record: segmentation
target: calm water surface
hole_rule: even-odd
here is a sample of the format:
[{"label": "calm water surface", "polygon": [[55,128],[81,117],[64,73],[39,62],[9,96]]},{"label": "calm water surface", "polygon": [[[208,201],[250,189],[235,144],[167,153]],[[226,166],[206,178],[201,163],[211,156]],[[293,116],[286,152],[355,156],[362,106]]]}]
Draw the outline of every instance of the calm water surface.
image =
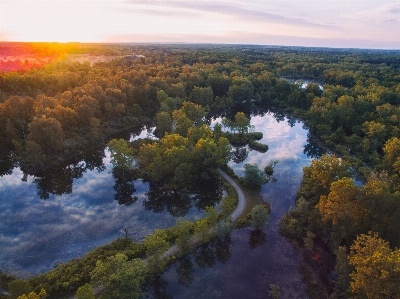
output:
[{"label": "calm water surface", "polygon": [[[146,193],[150,186],[139,179],[116,189],[116,180],[112,175],[109,155],[106,149],[95,166],[88,167],[89,162],[82,161],[62,170],[66,180],[53,179],[51,173],[44,179],[25,175],[16,167],[11,174],[0,177],[0,268],[5,272],[22,276],[47,271],[59,263],[82,256],[90,250],[123,236],[122,228],[127,228],[130,236],[137,242],[156,229],[174,225],[178,216],[193,220],[202,217],[201,200],[195,201],[182,211],[158,205],[156,201],[150,203]],[[257,163],[261,169],[273,160],[279,160],[274,173],[275,181],[264,185],[261,192],[263,200],[271,204],[272,210],[270,220],[261,234],[249,228],[233,231],[228,239],[215,241],[198,249],[191,255],[177,262],[162,275],[148,297],[157,298],[267,298],[270,284],[276,284],[281,288],[282,298],[307,298],[302,277],[299,273],[301,258],[287,241],[277,233],[278,221],[294,202],[295,195],[300,185],[303,167],[310,165],[311,161],[304,152],[305,148],[310,148],[307,142],[307,130],[300,124],[281,117],[279,122],[272,114],[252,117],[251,124],[255,126],[255,131],[262,131],[264,136],[260,142],[270,145],[268,152],[263,154],[255,151],[245,152],[243,148],[241,157],[248,157],[241,163],[229,162],[231,166],[238,175],[243,175],[243,163]],[[134,183],[136,202],[128,205],[118,203],[115,197],[117,190],[131,190]]]},{"label": "calm water surface", "polygon": [[[88,168],[85,161],[62,167],[47,174],[43,177],[24,176],[20,169],[15,168],[11,175],[6,175],[0,178],[0,269],[7,273],[25,277],[34,274],[48,271],[58,264],[84,255],[90,250],[124,236],[124,228],[128,229],[128,235],[136,241],[141,241],[147,235],[153,233],[155,229],[173,226],[177,220],[165,206],[157,206],[145,196],[150,186],[140,180],[124,184],[116,185],[116,180],[110,172],[112,168],[108,151],[100,151],[100,161],[94,169]],[[191,204],[187,204],[182,211],[174,210],[175,214],[180,213],[180,217],[191,220],[201,218],[204,213]],[[136,202],[129,205],[119,203],[115,198],[117,192],[116,188],[123,193],[131,193],[135,191],[133,195],[137,197]],[[175,209],[173,205],[170,210]]]},{"label": "calm water surface", "polygon": [[230,161],[230,165],[238,175],[243,175],[243,163],[257,163],[262,170],[271,160],[280,160],[275,168],[274,175],[276,182],[271,182],[263,186],[261,193],[263,200],[271,204],[272,210],[270,220],[261,233],[254,231],[250,228],[233,230],[229,239],[216,241],[204,247],[197,249],[195,253],[176,263],[166,272],[162,276],[148,295],[149,298],[172,298],[176,299],[201,298],[268,298],[269,285],[274,284],[280,286],[281,298],[309,298],[306,294],[302,276],[299,272],[302,260],[294,248],[277,232],[279,220],[294,203],[294,199],[302,179],[302,168],[311,164],[311,159],[304,153],[308,131],[303,128],[301,123],[290,123],[285,118],[279,122],[271,115],[252,117],[251,124],[255,126],[255,131],[262,131],[264,136],[261,142],[269,145],[269,150],[264,154],[254,151],[250,151],[246,160],[238,164]]}]

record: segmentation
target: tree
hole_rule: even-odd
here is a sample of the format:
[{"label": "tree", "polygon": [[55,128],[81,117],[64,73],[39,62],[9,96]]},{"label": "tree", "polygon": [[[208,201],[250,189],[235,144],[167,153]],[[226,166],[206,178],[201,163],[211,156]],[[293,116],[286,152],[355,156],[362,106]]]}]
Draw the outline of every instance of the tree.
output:
[{"label": "tree", "polygon": [[378,237],[378,234],[370,232],[368,235],[363,234],[358,236],[354,243],[350,248],[349,263],[356,268],[350,275],[351,279],[351,289],[353,293],[369,299],[388,298],[398,298],[400,291],[400,273],[399,269],[400,261],[400,249],[390,250],[389,243]]},{"label": "tree", "polygon": [[180,109],[181,110],[176,110],[172,112],[173,126],[172,126],[174,134],[178,134],[186,138],[188,129],[192,127],[194,123],[191,119],[188,118],[184,112]]},{"label": "tree", "polygon": [[263,186],[262,185],[266,183],[266,180],[264,172],[260,169],[259,168],[257,164],[251,164],[248,163],[244,164],[244,175],[243,179],[246,184],[250,187],[255,189],[259,189]]},{"label": "tree", "polygon": [[133,150],[124,139],[112,139],[108,144],[108,148],[110,152],[111,160],[112,165],[113,163],[113,167],[117,169],[122,171],[122,175],[124,175],[127,170],[131,168],[134,161],[133,154]]},{"label": "tree", "polygon": [[56,157],[60,153],[64,146],[64,133],[61,124],[57,120],[53,118],[48,118],[43,116],[41,117],[35,117],[28,127],[29,133],[27,136],[27,140],[36,143],[41,148],[43,152],[48,158],[52,158]]},{"label": "tree", "polygon": [[171,133],[172,131],[173,121],[170,114],[166,112],[161,112],[156,115],[156,128],[154,132],[154,135],[159,138],[161,138],[163,137],[165,133]]},{"label": "tree", "polygon": [[28,294],[29,295],[24,294],[18,297],[17,299],[43,299],[47,298],[47,294],[45,290],[42,288],[38,294],[37,294],[33,291]]},{"label": "tree", "polygon": [[20,296],[28,294],[32,291],[32,286],[26,281],[22,279],[15,279],[17,280],[10,281],[8,284],[8,289],[12,299],[16,299]]},{"label": "tree", "polygon": [[337,275],[337,279],[335,281],[334,293],[331,296],[332,299],[341,298],[351,298],[350,289],[350,274],[352,271],[352,266],[349,265],[348,254],[346,246],[340,246],[335,253],[336,256],[335,273]]},{"label": "tree", "polygon": [[250,123],[250,121],[245,115],[243,112],[237,112],[235,116],[235,121],[233,125],[237,130],[240,133],[238,134],[243,134],[248,132],[252,127]]},{"label": "tree", "polygon": [[199,130],[190,129],[188,139],[176,134],[166,135],[158,142],[143,145],[140,149],[138,162],[139,168],[146,177],[156,183],[163,184],[163,189],[171,189],[177,191],[198,180],[209,180],[218,176],[217,169],[227,163],[230,151],[229,143],[226,138],[221,137],[217,142],[212,137],[212,131],[208,128],[200,127]]},{"label": "tree", "polygon": [[153,274],[157,274],[162,272],[167,264],[167,260],[161,256],[168,250],[170,246],[169,242],[165,240],[166,237],[162,235],[162,231],[156,230],[157,231],[153,234],[146,236],[143,243],[146,249],[147,259],[149,269]]},{"label": "tree", "polygon": [[314,247],[314,239],[316,236],[313,232],[309,232],[308,230],[307,235],[307,237],[303,239],[304,241],[304,245],[308,250],[312,250]]},{"label": "tree", "polygon": [[197,221],[196,222],[194,228],[194,235],[198,236],[201,240],[202,242],[207,243],[209,240],[211,235],[210,234],[210,227],[208,223],[207,219],[201,219]]},{"label": "tree", "polygon": [[97,261],[96,266],[92,273],[92,283],[96,286],[101,285],[105,287],[104,291],[101,293],[100,298],[109,299],[119,298],[120,299],[127,299],[142,298],[143,293],[142,290],[142,285],[145,281],[148,271],[144,262],[138,258],[129,261],[127,256],[121,253],[119,253],[114,256],[110,257],[105,261]]},{"label": "tree", "polygon": [[343,239],[348,241],[353,239],[358,232],[360,232],[365,215],[364,210],[359,200],[358,200],[360,192],[359,187],[355,186],[353,179],[346,177],[331,184],[330,192],[328,196],[322,195],[319,202],[316,207],[319,211],[322,217],[322,221],[332,226],[331,240],[333,249],[338,247]]},{"label": "tree", "polygon": [[[9,133],[8,136],[10,140],[19,137],[26,139],[27,129],[29,124],[32,120],[34,116],[34,99],[30,97],[23,97],[13,96],[9,98],[4,102],[0,106],[0,112],[3,112],[5,117],[7,117],[8,121],[8,129],[5,133]],[[14,133],[17,132],[17,137]]]},{"label": "tree", "polygon": [[211,105],[213,100],[213,91],[211,87],[199,87],[195,86],[192,91],[190,95],[190,101],[205,107]]},{"label": "tree", "polygon": [[200,105],[190,102],[185,101],[180,109],[186,116],[188,118],[192,121],[195,126],[201,126],[203,123],[204,125],[205,117],[207,114],[207,110]]},{"label": "tree", "polygon": [[183,255],[189,252],[191,247],[190,246],[190,240],[192,236],[191,232],[192,226],[191,222],[187,220],[182,221],[178,219],[175,226],[176,231],[178,236],[176,242],[180,249],[182,255]]},{"label": "tree", "polygon": [[269,218],[270,210],[266,205],[257,205],[253,207],[251,213],[251,224],[259,230],[263,229]]},{"label": "tree", "polygon": [[94,291],[91,285],[87,283],[83,286],[79,287],[76,293],[75,297],[78,299],[95,299],[94,292]]}]

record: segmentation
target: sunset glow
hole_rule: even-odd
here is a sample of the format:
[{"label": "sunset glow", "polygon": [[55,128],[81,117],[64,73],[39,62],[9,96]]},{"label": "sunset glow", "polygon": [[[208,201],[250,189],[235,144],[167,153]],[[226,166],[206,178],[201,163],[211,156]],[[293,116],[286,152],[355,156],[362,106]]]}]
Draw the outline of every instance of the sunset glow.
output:
[{"label": "sunset glow", "polygon": [[83,42],[155,42],[222,43],[276,44],[281,45],[377,48],[400,48],[400,5],[398,1],[383,0],[378,2],[357,0],[349,2],[341,0],[321,1],[298,1],[288,0],[269,2],[256,0],[248,1],[210,1],[206,0],[198,1],[174,0],[157,1],[135,0],[50,0],[0,0],[0,41]]}]

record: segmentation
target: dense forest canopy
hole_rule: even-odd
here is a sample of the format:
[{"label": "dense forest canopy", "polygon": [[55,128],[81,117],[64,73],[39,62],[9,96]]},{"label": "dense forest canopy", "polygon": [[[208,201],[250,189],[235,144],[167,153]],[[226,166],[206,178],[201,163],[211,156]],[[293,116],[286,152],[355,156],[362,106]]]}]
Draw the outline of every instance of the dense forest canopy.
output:
[{"label": "dense forest canopy", "polygon": [[[304,169],[304,179],[296,200],[296,207],[282,218],[280,229],[283,234],[301,240],[308,240],[313,236],[325,242],[337,256],[336,285],[332,298],[378,298],[383,295],[391,298],[400,292],[392,281],[398,281],[399,247],[400,182],[400,52],[396,51],[232,45],[150,45],[128,44],[103,45],[99,44],[4,44],[8,57],[26,54],[52,58],[36,64],[20,61],[15,70],[4,68],[0,75],[0,176],[8,175],[17,165],[27,174],[42,173],[66,160],[103,145],[117,133],[127,129],[155,128],[154,134],[160,141],[146,143],[131,150],[138,158],[139,167],[159,191],[168,187],[177,191],[197,180],[214,178],[217,168],[225,164],[230,154],[229,144],[240,144],[245,136],[251,136],[249,117],[270,110],[292,115],[303,120],[313,136],[338,156],[323,156]],[[389,287],[383,290],[368,281],[368,273],[386,271],[379,281]],[[223,133],[218,125],[213,131],[206,126],[215,117],[225,117],[223,124],[232,133]],[[244,142],[264,152],[269,148],[256,143],[257,135]],[[373,266],[366,266],[363,259],[376,259],[376,253],[383,257]],[[113,59],[90,61],[91,56],[106,56]],[[355,174],[364,183],[360,186],[354,183]],[[166,160],[172,165],[169,169],[161,167]],[[319,83],[302,84],[307,78]],[[76,54],[86,60],[78,63]]]}]

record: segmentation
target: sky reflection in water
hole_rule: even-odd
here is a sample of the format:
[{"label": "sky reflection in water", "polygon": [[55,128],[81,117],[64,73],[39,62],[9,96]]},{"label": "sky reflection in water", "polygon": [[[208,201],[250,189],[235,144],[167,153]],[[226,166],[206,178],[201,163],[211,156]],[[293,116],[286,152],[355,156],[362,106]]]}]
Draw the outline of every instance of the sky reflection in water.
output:
[{"label": "sky reflection in water", "polygon": [[[286,120],[278,122],[272,115],[252,117],[251,124],[255,126],[255,131],[261,131],[264,136],[260,142],[268,144],[269,150],[264,154],[254,151],[250,151],[247,159],[242,163],[237,164],[230,162],[229,164],[238,175],[243,175],[243,163],[257,163],[262,170],[271,160],[279,160],[273,175],[278,180],[264,185],[261,192],[264,201],[270,202],[272,209],[270,220],[261,234],[249,228],[232,231],[230,240],[222,258],[216,254],[218,246],[213,244],[208,245],[206,249],[198,249],[209,259],[209,263],[204,263],[198,256],[196,252],[187,258],[190,262],[185,263],[193,266],[182,270],[182,262],[178,262],[163,275],[154,290],[150,291],[150,298],[156,298],[155,293],[159,292],[170,295],[173,299],[200,298],[267,298],[270,284],[278,285],[282,294],[280,298],[308,298],[305,292],[305,286],[299,273],[302,266],[301,258],[293,247],[277,232],[279,220],[294,203],[294,199],[302,179],[302,168],[311,164],[311,159],[304,154],[304,147],[307,143],[307,130],[303,129],[302,123],[296,123],[292,128]],[[182,282],[191,282],[185,286]]]},{"label": "sky reflection in water", "polygon": [[[108,151],[103,161],[106,169],[100,172],[95,169],[86,171],[81,178],[73,180],[73,185],[71,194],[51,195],[45,200],[39,199],[37,187],[32,176],[27,177],[27,181],[22,181],[23,173],[16,167],[11,175],[0,177],[0,269],[7,273],[23,276],[49,270],[58,263],[82,256],[90,250],[123,236],[121,228],[128,228],[128,233],[135,241],[139,241],[156,229],[174,225],[176,220],[166,210],[156,213],[146,210],[143,205],[149,186],[140,180],[133,181],[136,189],[134,196],[138,196],[138,200],[130,206],[120,205],[114,198],[115,192],[114,188],[115,180],[110,172],[112,168]],[[192,206],[185,218],[192,220],[201,217],[202,213]]]}]

